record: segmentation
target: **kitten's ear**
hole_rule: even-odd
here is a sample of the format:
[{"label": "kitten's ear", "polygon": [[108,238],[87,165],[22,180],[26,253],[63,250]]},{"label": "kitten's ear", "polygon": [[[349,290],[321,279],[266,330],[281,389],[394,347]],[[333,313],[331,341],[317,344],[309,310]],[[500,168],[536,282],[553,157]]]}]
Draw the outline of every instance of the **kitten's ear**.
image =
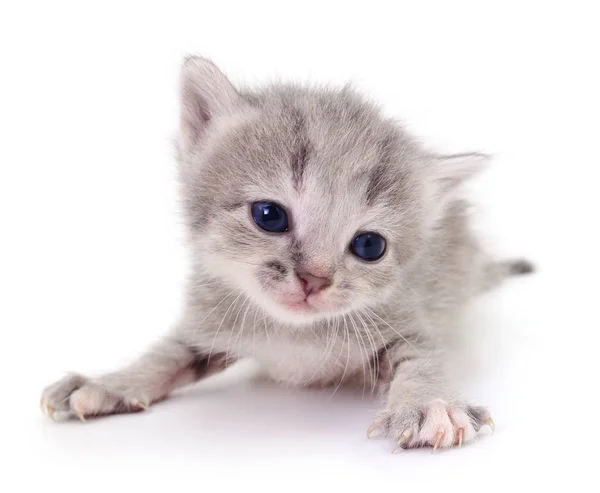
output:
[{"label": "kitten's ear", "polygon": [[432,226],[441,218],[445,215],[448,207],[457,196],[463,183],[474,176],[485,168],[490,159],[488,155],[476,153],[469,154],[461,154],[446,156],[434,156],[429,163],[428,175],[429,189],[430,193],[428,198],[431,205],[428,224]]},{"label": "kitten's ear", "polygon": [[446,198],[452,195],[460,185],[480,172],[486,167],[490,160],[490,156],[485,154],[477,153],[468,153],[445,156],[435,156],[431,164],[431,178],[433,182],[436,195],[441,198]]},{"label": "kitten's ear", "polygon": [[187,149],[199,142],[208,127],[214,119],[230,114],[242,103],[242,99],[225,75],[209,60],[195,56],[190,56],[184,60],[181,71],[181,82],[180,95],[181,99],[180,118],[181,145]]}]

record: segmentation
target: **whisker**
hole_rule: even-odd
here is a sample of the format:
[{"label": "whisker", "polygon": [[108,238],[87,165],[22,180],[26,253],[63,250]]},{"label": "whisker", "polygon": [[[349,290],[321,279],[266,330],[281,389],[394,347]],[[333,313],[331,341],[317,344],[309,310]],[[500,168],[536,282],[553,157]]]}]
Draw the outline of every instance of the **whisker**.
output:
[{"label": "whisker", "polygon": [[370,313],[376,317],[381,321],[387,326],[405,342],[414,349],[418,351],[418,349],[412,344],[401,334],[395,329],[386,321],[383,319],[376,313],[368,307],[364,306]]},{"label": "whisker", "polygon": [[[327,331],[328,331],[325,350],[324,355],[319,366],[308,380],[304,382],[304,385],[308,385],[315,377],[319,372],[323,366],[326,362],[332,350],[335,345],[335,341],[337,334],[337,326],[335,334],[333,334],[333,331],[329,331],[331,324],[331,319],[328,319]],[[337,317],[335,320],[338,321]]]},{"label": "whisker", "polygon": [[232,326],[230,329],[230,335],[228,339],[226,354],[226,362],[227,360],[228,362],[231,343],[232,338],[234,333],[238,318],[241,312],[249,298],[246,296],[240,307],[237,312]]},{"label": "whisker", "polygon": [[236,289],[234,289],[221,300],[202,320],[198,325],[198,327],[199,329],[201,325],[224,301],[236,291],[238,290]]},{"label": "whisker", "polygon": [[[250,308],[252,307],[252,302],[248,303],[248,304],[241,322],[241,324],[239,336],[238,353],[241,354],[241,346],[243,339],[243,332],[245,328],[245,323],[246,317]],[[236,343],[238,338],[236,336]]]},{"label": "whisker", "polygon": [[267,325],[266,315],[264,307],[262,307],[263,323],[264,325],[265,335],[267,339],[267,343],[269,347],[269,349],[271,349],[271,345],[269,333]]},{"label": "whisker", "polygon": [[259,312],[257,307],[256,306],[255,311],[253,326],[252,343],[252,357],[255,358],[255,346],[256,332],[256,328],[257,316]]},{"label": "whisker", "polygon": [[[363,369],[363,389],[362,396],[363,400],[366,388],[366,371],[365,360],[367,357],[367,351],[363,341],[362,337],[359,333],[359,331],[353,316],[349,314],[350,321],[353,327],[357,339],[359,350],[361,354],[362,365]],[[363,356],[363,346],[365,350]]]},{"label": "whisker", "polygon": [[205,282],[201,284],[194,283],[191,285],[195,288],[197,288],[211,285],[218,284],[222,282],[220,279],[210,279]]},{"label": "whisker", "polygon": [[373,352],[372,355],[372,361],[370,357],[368,361],[371,369],[372,380],[371,391],[371,396],[373,396],[375,389],[378,377],[379,357],[374,338],[371,334],[369,328],[361,315],[361,311],[359,307],[359,310],[356,314],[365,329],[365,332],[370,345]]},{"label": "whisker", "polygon": [[[243,292],[239,292],[241,293],[231,302],[223,316],[223,317],[214,335],[209,354],[207,361],[207,365],[209,361],[210,363],[210,358],[212,353],[215,342],[222,325],[230,310],[237,302],[241,295],[242,297]],[[226,362],[227,360],[227,352],[226,354]]]},{"label": "whisker", "polygon": [[370,321],[373,327],[377,332],[382,342],[382,347],[385,347],[387,344],[387,342],[383,336],[383,335],[379,329],[378,325],[376,322],[369,314],[365,309],[366,307],[365,305],[361,305],[363,306],[359,307],[359,311]]},{"label": "whisker", "polygon": [[[333,398],[333,397],[341,385],[344,380],[348,367],[350,359],[350,335],[348,327],[345,316],[344,317],[344,321],[345,335],[347,338],[348,342],[347,359],[343,374],[339,382],[329,399]],[[343,348],[343,340],[342,342],[342,350]]]},{"label": "whisker", "polygon": [[[343,349],[343,341],[338,354],[336,358],[335,365],[336,367],[338,363],[339,363]],[[341,322],[337,324],[336,325],[336,334],[337,336],[337,331],[340,326],[341,328]],[[341,319],[342,321],[345,317],[345,315],[342,315]],[[343,331],[342,333],[342,338],[343,336]]]}]

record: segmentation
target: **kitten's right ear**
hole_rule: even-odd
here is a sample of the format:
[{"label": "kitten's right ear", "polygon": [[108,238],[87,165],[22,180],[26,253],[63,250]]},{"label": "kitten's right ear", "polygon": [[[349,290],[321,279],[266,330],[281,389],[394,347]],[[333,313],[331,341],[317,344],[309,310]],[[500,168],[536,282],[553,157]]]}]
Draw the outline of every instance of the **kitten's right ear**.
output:
[{"label": "kitten's right ear", "polygon": [[181,71],[181,81],[180,96],[181,100],[180,115],[181,144],[185,150],[198,143],[202,138],[210,124],[217,118],[231,114],[242,102],[240,96],[224,74],[209,60],[196,56],[190,56],[184,60]]}]

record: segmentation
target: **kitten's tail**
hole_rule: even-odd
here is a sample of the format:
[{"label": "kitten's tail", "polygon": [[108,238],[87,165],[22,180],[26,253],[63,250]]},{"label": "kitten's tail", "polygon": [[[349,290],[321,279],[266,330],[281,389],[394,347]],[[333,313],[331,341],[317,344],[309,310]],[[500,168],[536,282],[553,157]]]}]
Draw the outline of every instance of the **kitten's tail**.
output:
[{"label": "kitten's tail", "polygon": [[505,279],[509,277],[531,274],[535,272],[535,267],[533,263],[525,259],[510,259],[512,260],[507,260],[492,262],[488,264],[484,272],[483,291],[486,291],[500,284]]}]

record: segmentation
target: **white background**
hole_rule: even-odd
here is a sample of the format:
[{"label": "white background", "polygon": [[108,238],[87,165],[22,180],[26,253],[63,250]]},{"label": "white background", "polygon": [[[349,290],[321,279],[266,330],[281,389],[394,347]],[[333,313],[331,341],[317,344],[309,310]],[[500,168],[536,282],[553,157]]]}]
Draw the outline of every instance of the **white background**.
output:
[{"label": "white background", "polygon": [[[3,2],[0,12],[0,414],[1,491],[200,491],[260,488],[275,491],[395,491],[408,488],[480,491],[567,486],[573,491],[598,490],[597,460],[600,431],[598,417],[598,253],[600,88],[598,17],[591,2],[472,2],[272,2],[213,2],[178,3],[88,2]],[[119,416],[87,423],[52,424],[38,409],[40,389],[71,370],[94,374],[127,363],[169,327],[179,314],[186,265],[171,142],[177,123],[177,82],[180,59],[189,52],[211,57],[237,83],[260,83],[276,78],[341,83],[351,80],[441,152],[486,151],[496,155],[492,166],[472,187],[481,209],[478,220],[490,245],[501,253],[527,256],[539,266],[536,276],[514,280],[472,306],[462,353],[464,390],[475,403],[491,406],[497,432],[470,446],[433,455],[427,450],[389,454],[393,444],[384,438],[367,441],[364,434],[378,403],[349,393],[314,392],[252,386],[235,375],[190,390],[142,415]]]}]

